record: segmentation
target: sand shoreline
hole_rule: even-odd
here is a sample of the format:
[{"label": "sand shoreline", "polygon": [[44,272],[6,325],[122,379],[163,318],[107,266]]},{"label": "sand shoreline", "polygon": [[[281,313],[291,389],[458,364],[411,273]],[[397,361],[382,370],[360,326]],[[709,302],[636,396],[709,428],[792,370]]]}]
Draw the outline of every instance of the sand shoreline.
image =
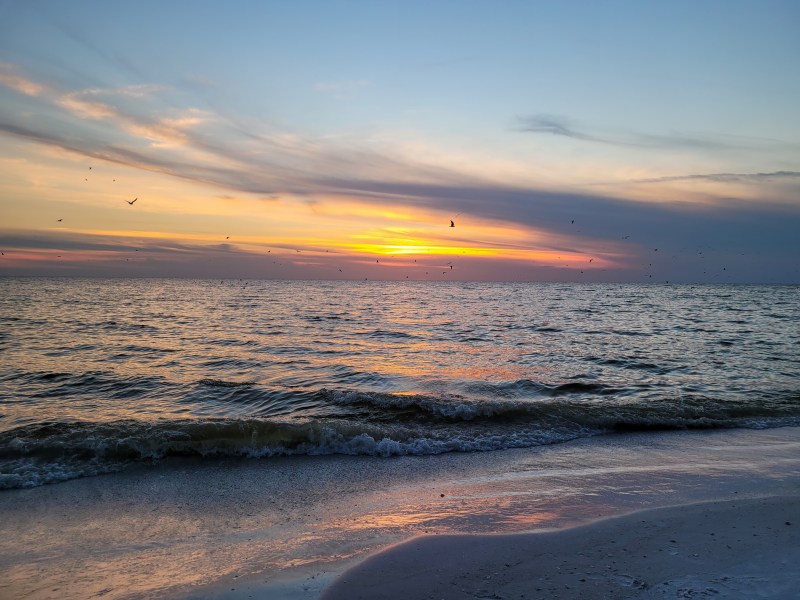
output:
[{"label": "sand shoreline", "polygon": [[[0,596],[40,599],[81,600],[88,597],[123,598],[316,600],[325,593],[333,594],[345,579],[339,575],[391,545],[410,540],[443,540],[464,532],[490,534],[489,540],[531,531],[564,530],[645,509],[719,501],[768,502],[767,497],[800,497],[800,427],[783,429],[625,434],[585,439],[562,445],[488,453],[382,458],[340,456],[254,460],[175,459],[114,474],[78,479],[55,485],[0,492]],[[510,598],[505,592],[476,586],[473,591]],[[648,591],[622,586],[628,596]]]},{"label": "sand shoreline", "polygon": [[418,537],[370,557],[337,578],[321,596],[321,600],[369,599],[384,600],[427,598],[446,599],[486,598],[497,599],[526,598],[787,598],[800,598],[800,502],[799,495],[709,502],[645,510],[560,531],[509,535],[458,535]]}]

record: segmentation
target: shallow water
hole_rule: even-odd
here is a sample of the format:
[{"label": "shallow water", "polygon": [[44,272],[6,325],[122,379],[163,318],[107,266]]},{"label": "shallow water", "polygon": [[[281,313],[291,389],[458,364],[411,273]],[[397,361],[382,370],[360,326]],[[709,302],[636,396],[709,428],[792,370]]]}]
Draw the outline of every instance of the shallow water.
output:
[{"label": "shallow water", "polygon": [[736,427],[761,428],[800,424],[800,293],[793,286],[718,286],[388,282],[317,282],[63,279],[1,279],[0,296],[0,487],[25,487],[109,471],[170,456],[228,456],[267,457],[296,454],[363,454],[381,456],[529,447],[622,430]]}]

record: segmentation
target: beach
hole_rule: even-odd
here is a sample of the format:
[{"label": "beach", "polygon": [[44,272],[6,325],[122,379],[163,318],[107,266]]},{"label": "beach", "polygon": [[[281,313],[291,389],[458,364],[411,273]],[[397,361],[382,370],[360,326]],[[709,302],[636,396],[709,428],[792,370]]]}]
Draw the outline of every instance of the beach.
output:
[{"label": "beach", "polygon": [[800,595],[800,575],[796,572],[800,559],[800,496],[712,502],[644,511],[562,531],[524,535],[422,537],[383,552],[344,574],[323,596],[322,600],[435,598],[450,599],[475,598],[607,598],[754,598],[791,599]]},{"label": "beach", "polygon": [[790,566],[797,557],[797,497],[800,493],[800,428],[619,434],[539,448],[389,459],[331,456],[263,461],[165,461],[159,465],[0,494],[0,514],[4,514],[0,547],[4,597],[49,598],[259,598],[272,599],[363,598],[708,597],[717,589],[720,597],[790,597],[799,580]]}]

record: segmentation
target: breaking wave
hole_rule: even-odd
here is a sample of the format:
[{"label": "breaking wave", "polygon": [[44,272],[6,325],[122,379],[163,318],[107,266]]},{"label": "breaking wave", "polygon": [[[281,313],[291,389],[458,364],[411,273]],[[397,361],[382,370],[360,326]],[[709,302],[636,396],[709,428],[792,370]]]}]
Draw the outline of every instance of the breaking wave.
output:
[{"label": "breaking wave", "polygon": [[[253,418],[167,419],[150,421],[122,420],[103,422],[73,421],[29,424],[0,433],[0,488],[30,487],[85,476],[121,470],[127,466],[174,456],[266,458],[276,456],[338,454],[386,457],[393,456],[485,451],[546,445],[589,436],[622,431],[728,428],[763,428],[800,425],[800,394],[789,394],[742,401],[721,401],[702,396],[685,396],[637,401],[603,399],[601,389],[592,389],[593,394],[569,397],[563,385],[550,388],[551,394],[539,400],[501,399],[493,401],[468,400],[457,396],[437,396],[322,390],[315,394],[316,404],[329,405],[331,417]],[[587,392],[586,388],[569,387],[569,392]],[[228,382],[203,384],[226,387]]]}]

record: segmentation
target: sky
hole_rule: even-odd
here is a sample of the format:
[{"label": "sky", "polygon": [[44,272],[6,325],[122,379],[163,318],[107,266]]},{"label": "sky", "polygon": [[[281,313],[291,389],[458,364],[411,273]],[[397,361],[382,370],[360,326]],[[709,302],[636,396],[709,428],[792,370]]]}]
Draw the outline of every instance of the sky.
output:
[{"label": "sky", "polygon": [[0,275],[305,279],[581,281],[589,282],[800,283],[800,1],[434,1],[109,1],[0,0]]}]

